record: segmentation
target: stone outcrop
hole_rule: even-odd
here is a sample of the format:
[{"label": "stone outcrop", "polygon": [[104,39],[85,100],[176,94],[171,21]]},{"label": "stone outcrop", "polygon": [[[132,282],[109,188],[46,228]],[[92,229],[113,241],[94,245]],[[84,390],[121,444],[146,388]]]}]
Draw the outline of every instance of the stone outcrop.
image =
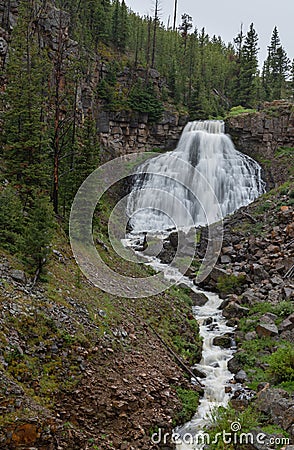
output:
[{"label": "stone outcrop", "polygon": [[138,113],[131,111],[121,111],[117,112],[107,111],[100,109],[96,116],[97,130],[101,144],[108,154],[108,158],[112,158],[121,155],[141,151],[152,151],[153,149],[172,150],[176,147],[184,126],[188,120],[188,116],[180,116],[175,112],[165,111],[161,120],[151,125],[148,120],[148,114]]},{"label": "stone outcrop", "polygon": [[[176,146],[188,117],[173,110],[171,106],[165,105],[166,109],[161,119],[156,123],[151,123],[148,114],[127,110],[111,111],[106,103],[97,97],[96,93],[99,82],[108,76],[107,60],[99,54],[92,55],[91,68],[84,79],[82,79],[77,91],[77,113],[81,120],[89,113],[94,117],[97,127],[97,131],[103,152],[103,158],[107,160],[133,152],[150,151],[154,149],[173,150]],[[78,57],[78,44],[69,37],[70,14],[54,7],[49,3],[44,3],[39,12],[35,25],[38,32],[38,37],[41,45],[50,49],[53,58],[60,45],[59,39],[62,39],[62,46],[65,57]],[[5,62],[9,45],[10,33],[17,21],[19,1],[7,2],[0,0],[0,21],[5,29],[0,28],[0,64]],[[126,67],[116,76],[120,89],[129,90],[132,83],[137,81],[146,82],[147,77],[159,96],[166,82],[156,70],[150,68],[147,75],[145,68],[130,69]]]},{"label": "stone outcrop", "polygon": [[9,0],[11,1],[4,0],[0,0],[0,22],[7,30],[11,31],[15,25],[17,20],[18,9],[20,2],[20,0]]},{"label": "stone outcrop", "polygon": [[292,439],[294,436],[294,396],[285,391],[280,389],[264,389],[258,394],[258,398],[257,407],[259,411],[268,415],[272,419],[273,423],[281,427],[289,433]]},{"label": "stone outcrop", "polygon": [[288,176],[287,167],[280,162],[276,152],[279,147],[294,147],[294,107],[292,103],[280,100],[264,104],[261,110],[255,113],[247,113],[229,118],[226,122],[226,132],[230,134],[237,149],[258,161],[263,167],[266,180],[270,186],[276,185],[287,180]]}]

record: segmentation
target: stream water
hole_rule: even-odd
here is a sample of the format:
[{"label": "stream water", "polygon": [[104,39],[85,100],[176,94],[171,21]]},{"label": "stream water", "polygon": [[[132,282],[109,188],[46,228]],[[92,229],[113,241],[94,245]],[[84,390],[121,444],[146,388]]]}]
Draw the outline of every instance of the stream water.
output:
[{"label": "stream water", "polygon": [[[219,308],[222,302],[218,295],[207,291],[199,290],[188,277],[182,275],[175,269],[165,264],[161,263],[158,257],[146,256],[146,264],[152,267],[154,270],[163,272],[166,278],[171,281],[178,280],[177,284],[184,285],[197,293],[204,293],[208,299],[205,305],[193,308],[194,315],[200,326],[200,334],[203,339],[203,343],[202,358],[199,364],[194,366],[207,376],[200,381],[204,386],[204,395],[200,400],[200,404],[192,420],[176,430],[175,433],[181,436],[177,441],[176,450],[196,450],[204,448],[202,444],[198,445],[196,441],[203,442],[200,436],[209,423],[214,409],[220,406],[227,406],[231,394],[225,392],[225,387],[229,385],[229,381],[232,379],[233,375],[227,368],[227,362],[233,356],[234,350],[234,345],[233,340],[231,348],[226,349],[212,344],[215,337],[221,336],[233,333],[233,328],[226,325],[226,319],[222,316],[222,312]],[[126,246],[138,245],[138,240],[143,240],[143,235],[129,235],[129,238],[124,241]],[[196,442],[192,444],[192,439]],[[161,233],[160,238],[164,236]]]},{"label": "stream water", "polygon": [[[153,234],[160,232],[168,236],[168,229],[180,229],[210,224],[215,222],[257,198],[264,190],[260,166],[253,160],[237,151],[234,147],[229,137],[224,134],[224,124],[220,121],[200,121],[187,123],[176,150],[158,156],[148,161],[140,168],[142,173],[136,177],[128,203],[127,211],[132,230],[124,244],[136,248],[143,243],[147,232]],[[205,393],[192,420],[176,431],[181,436],[176,450],[197,450],[204,447],[200,444],[191,443],[191,437],[197,437],[209,423],[211,414],[215,407],[227,405],[231,395],[225,392],[225,387],[233,376],[227,369],[227,363],[234,353],[234,342],[229,350],[212,344],[215,336],[222,336],[229,333],[233,334],[233,328],[228,327],[219,307],[222,300],[215,294],[205,291],[208,301],[204,306],[194,308],[194,314],[200,326],[200,333],[203,338],[203,348],[202,359],[197,366],[206,376],[201,382],[204,386]],[[194,291],[200,292],[189,278],[181,274],[170,265],[162,264],[156,256],[148,255],[145,261],[157,271],[162,271],[169,280],[177,280],[177,284],[184,284]],[[183,214],[183,209],[179,208],[179,201],[183,204],[187,213]]]}]

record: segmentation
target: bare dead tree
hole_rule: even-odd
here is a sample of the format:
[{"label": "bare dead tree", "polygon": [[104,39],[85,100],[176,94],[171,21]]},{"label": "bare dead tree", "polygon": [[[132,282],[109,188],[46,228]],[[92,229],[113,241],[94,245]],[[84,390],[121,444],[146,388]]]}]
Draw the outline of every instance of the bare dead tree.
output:
[{"label": "bare dead tree", "polygon": [[153,37],[152,56],[151,67],[154,68],[155,66],[155,58],[157,39],[157,31],[159,20],[159,13],[160,9],[159,0],[155,0],[154,9],[153,28]]},{"label": "bare dead tree", "polygon": [[173,27],[174,32],[176,28],[177,12],[177,8],[178,0],[175,0],[174,7],[174,16]]}]

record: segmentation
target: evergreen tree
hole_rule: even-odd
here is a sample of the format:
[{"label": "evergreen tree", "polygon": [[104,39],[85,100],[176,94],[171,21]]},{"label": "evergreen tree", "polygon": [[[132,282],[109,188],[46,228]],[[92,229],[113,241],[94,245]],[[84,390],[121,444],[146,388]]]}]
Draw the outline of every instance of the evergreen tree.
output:
[{"label": "evergreen tree", "polygon": [[128,35],[129,30],[128,29],[128,14],[127,7],[125,1],[126,0],[122,0],[120,11],[119,32],[118,48],[122,51],[126,51],[126,46]]},{"label": "evergreen tree", "polygon": [[154,68],[155,68],[155,59],[157,40],[157,32],[159,21],[159,0],[155,0],[154,7],[153,29],[153,37],[152,50],[152,54],[151,67]]},{"label": "evergreen tree", "polygon": [[117,46],[119,42],[120,18],[120,4],[119,0],[115,0],[113,5],[114,5],[112,17],[112,32],[111,36],[113,44]]},{"label": "evergreen tree", "polygon": [[33,3],[21,2],[18,22],[12,33],[11,48],[9,60],[6,71],[7,81],[7,88],[5,94],[5,107],[3,129],[4,156],[6,160],[6,166],[5,177],[19,187],[24,197],[31,194],[35,187],[48,188],[48,142],[49,142],[45,115],[48,111],[46,105],[48,98],[47,78],[49,67],[49,62],[46,52],[40,50],[33,31],[34,7]]},{"label": "evergreen tree", "polygon": [[37,279],[42,270],[43,267],[46,262],[50,249],[49,245],[50,245],[53,234],[54,226],[53,213],[52,206],[45,197],[40,196],[40,192],[36,192],[32,203],[29,209],[27,209],[24,227],[20,240],[20,249],[23,259],[28,265],[31,271],[35,273],[35,278]]},{"label": "evergreen tree", "polygon": [[281,44],[277,27],[275,26],[272,34],[270,46],[268,48],[268,56],[264,64],[263,73],[263,86],[265,94],[267,100],[272,100],[281,98],[284,96],[286,89],[286,79],[288,74],[290,62],[284,49]]},{"label": "evergreen tree", "polygon": [[294,58],[292,61],[290,76],[289,89],[290,94],[290,98],[294,99]]},{"label": "evergreen tree", "polygon": [[182,15],[182,22],[180,26],[179,25],[179,30],[183,39],[184,43],[184,53],[185,55],[186,51],[188,35],[189,30],[191,29],[193,25],[192,22],[192,17],[185,13],[185,14]]},{"label": "evergreen tree", "polygon": [[239,76],[240,80],[239,87],[240,85],[239,100],[239,104],[245,107],[254,107],[256,102],[257,86],[256,81],[258,65],[258,36],[256,32],[252,23],[248,32],[245,39],[244,44],[241,51],[240,72]]},{"label": "evergreen tree", "polygon": [[0,243],[1,247],[8,250],[12,252],[16,252],[18,247],[18,242],[19,236],[22,231],[23,223],[22,204],[20,200],[19,195],[16,189],[9,185],[0,189]]}]

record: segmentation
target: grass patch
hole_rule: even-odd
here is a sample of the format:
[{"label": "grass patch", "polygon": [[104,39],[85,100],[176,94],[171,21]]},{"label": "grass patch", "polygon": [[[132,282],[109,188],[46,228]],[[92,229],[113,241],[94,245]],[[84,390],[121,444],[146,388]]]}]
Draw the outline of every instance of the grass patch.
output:
[{"label": "grass patch", "polygon": [[178,413],[176,417],[175,424],[181,424],[186,422],[190,420],[196,412],[199,402],[199,394],[193,390],[188,390],[183,388],[177,387],[176,390],[178,396],[181,401],[182,405],[182,410]]},{"label": "grass patch", "polygon": [[244,108],[244,107],[240,105],[238,106],[232,107],[228,113],[225,118],[226,119],[237,116],[243,114],[252,114],[257,112],[257,110],[256,109]]}]

